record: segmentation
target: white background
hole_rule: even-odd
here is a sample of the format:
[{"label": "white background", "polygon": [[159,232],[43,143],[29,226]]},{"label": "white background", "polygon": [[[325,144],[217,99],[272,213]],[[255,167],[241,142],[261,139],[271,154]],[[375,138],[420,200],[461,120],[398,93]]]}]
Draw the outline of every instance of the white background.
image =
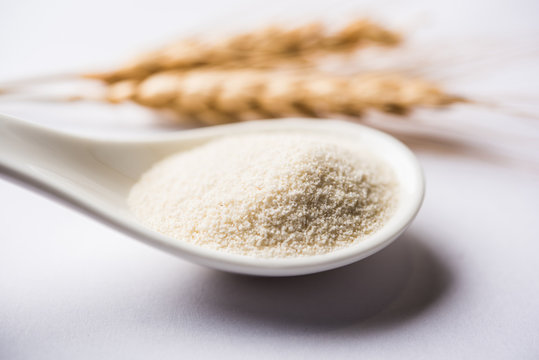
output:
[{"label": "white background", "polygon": [[[390,247],[363,261],[335,271],[295,278],[254,278],[221,273],[196,266],[139,243],[35,193],[0,180],[0,359],[47,359],[290,358],[441,359],[446,358],[539,359],[539,233],[538,120],[500,114],[497,110],[467,104],[442,113],[423,111],[417,116],[440,125],[463,129],[467,126],[493,126],[505,136],[497,150],[515,152],[524,162],[503,165],[472,156],[419,152],[429,186],[424,205],[412,227]],[[338,22],[353,15],[366,14],[407,30],[422,53],[431,54],[430,67],[421,69],[444,81],[451,90],[488,99],[503,99],[525,111],[539,113],[538,3],[534,1],[380,1],[367,3],[347,1],[115,1],[4,1],[0,2],[0,80],[4,81],[33,75],[90,69],[119,60],[143,48],[187,32],[219,31],[251,26],[276,18],[286,20],[320,18]],[[111,107],[90,103],[63,105],[39,104],[1,100],[0,111],[77,132],[122,136],[141,131],[173,131],[155,123],[151,113],[132,106]],[[482,131],[476,141],[491,139]]]}]

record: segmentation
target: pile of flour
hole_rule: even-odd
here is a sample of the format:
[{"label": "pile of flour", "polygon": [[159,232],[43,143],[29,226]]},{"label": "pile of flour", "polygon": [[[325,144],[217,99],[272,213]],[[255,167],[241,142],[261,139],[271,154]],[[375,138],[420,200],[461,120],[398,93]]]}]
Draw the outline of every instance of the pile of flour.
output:
[{"label": "pile of flour", "polygon": [[217,140],[191,150],[173,155],[154,165],[133,187],[128,198],[129,207],[138,219],[154,230],[179,240],[214,249],[245,255],[261,257],[293,257],[323,254],[358,242],[379,228],[389,216],[396,201],[397,186],[392,171],[365,148],[324,136],[275,134],[271,135],[244,135]]}]

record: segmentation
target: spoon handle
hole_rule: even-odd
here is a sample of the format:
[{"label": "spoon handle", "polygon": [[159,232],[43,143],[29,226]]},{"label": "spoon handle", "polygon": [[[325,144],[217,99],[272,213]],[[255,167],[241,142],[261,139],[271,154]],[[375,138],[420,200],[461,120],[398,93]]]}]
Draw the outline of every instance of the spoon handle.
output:
[{"label": "spoon handle", "polygon": [[6,116],[0,114],[0,174],[6,175],[12,179],[36,185],[36,181],[45,182],[51,174],[60,172],[64,169],[67,158],[81,146],[75,140],[75,139],[50,129]]},{"label": "spoon handle", "polygon": [[101,143],[88,138],[80,137],[60,132],[44,127],[2,115],[0,115],[0,176],[17,184],[22,185],[54,199],[110,224],[111,213],[118,213],[118,209],[123,210],[123,205],[129,179],[119,171],[111,167],[101,155],[100,151],[108,148]]}]

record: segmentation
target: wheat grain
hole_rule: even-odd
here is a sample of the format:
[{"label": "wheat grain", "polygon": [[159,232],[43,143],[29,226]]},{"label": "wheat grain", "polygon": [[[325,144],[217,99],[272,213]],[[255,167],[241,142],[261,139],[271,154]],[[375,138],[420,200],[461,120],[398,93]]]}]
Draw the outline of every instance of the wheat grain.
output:
[{"label": "wheat grain", "polygon": [[360,117],[363,112],[374,109],[390,113],[405,114],[412,109],[419,106],[440,107],[464,100],[445,93],[434,84],[422,79],[396,74],[369,73],[346,77],[320,72],[288,72],[253,70],[212,70],[206,69],[186,72],[172,71],[157,73],[140,82],[128,81],[119,82],[109,87],[109,100],[113,102],[132,100],[147,107],[172,109],[181,118],[194,118],[205,124],[225,123],[260,118],[292,116],[320,117],[340,114]]},{"label": "wheat grain", "polygon": [[374,43],[389,46],[399,44],[400,36],[396,33],[388,30],[368,20],[360,19],[350,23],[336,32],[330,33],[319,23],[311,23],[291,29],[274,26],[264,28],[247,33],[239,34],[217,42],[209,42],[198,39],[186,39],[142,55],[134,59],[120,68],[106,73],[86,74],[87,77],[99,79],[110,83],[127,79],[142,79],[154,73],[166,70],[178,69],[187,70],[202,66],[219,66],[229,68],[272,68],[279,64],[290,62],[308,63],[314,55],[327,53],[344,52],[353,50],[362,45]]}]

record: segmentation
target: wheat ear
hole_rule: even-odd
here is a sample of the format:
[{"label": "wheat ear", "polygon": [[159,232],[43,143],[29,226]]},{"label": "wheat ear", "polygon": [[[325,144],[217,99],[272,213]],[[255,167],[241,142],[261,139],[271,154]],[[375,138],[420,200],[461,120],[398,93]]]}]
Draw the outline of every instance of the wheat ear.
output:
[{"label": "wheat ear", "polygon": [[311,57],[317,54],[343,52],[350,51],[362,45],[374,43],[389,46],[398,44],[401,38],[398,34],[368,20],[360,19],[352,22],[334,32],[327,32],[320,23],[311,23],[291,29],[272,26],[246,33],[239,34],[217,42],[209,42],[197,39],[189,39],[180,41],[151,52],[142,55],[118,69],[106,73],[86,74],[87,77],[101,80],[109,83],[129,79],[142,79],[154,73],[166,70],[188,70],[202,66],[219,66],[229,68],[272,68],[279,64],[292,61],[302,63],[309,62]]},{"label": "wheat ear", "polygon": [[333,115],[345,115],[359,117],[366,111],[374,109],[395,114],[405,114],[415,107],[421,106],[440,107],[465,100],[445,93],[438,86],[424,80],[397,74],[363,74],[347,77],[318,72],[287,72],[251,70],[196,70],[188,72],[170,71],[155,74],[142,81],[126,80],[110,85],[108,91],[108,100],[112,102],[132,100],[142,105],[154,108],[171,109],[182,118],[196,119],[205,124],[225,123],[260,118],[294,116],[322,117]]}]

